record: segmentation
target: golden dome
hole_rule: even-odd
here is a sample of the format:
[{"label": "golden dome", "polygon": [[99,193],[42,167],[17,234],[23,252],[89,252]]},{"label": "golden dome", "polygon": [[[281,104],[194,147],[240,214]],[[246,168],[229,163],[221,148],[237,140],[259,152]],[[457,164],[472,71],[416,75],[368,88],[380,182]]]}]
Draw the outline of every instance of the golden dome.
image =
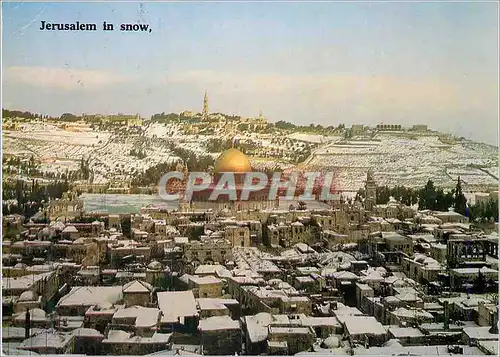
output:
[{"label": "golden dome", "polygon": [[215,163],[214,173],[219,174],[225,172],[231,172],[240,173],[251,172],[252,170],[248,157],[240,151],[236,149],[232,148],[232,149],[227,150],[221,154]]}]

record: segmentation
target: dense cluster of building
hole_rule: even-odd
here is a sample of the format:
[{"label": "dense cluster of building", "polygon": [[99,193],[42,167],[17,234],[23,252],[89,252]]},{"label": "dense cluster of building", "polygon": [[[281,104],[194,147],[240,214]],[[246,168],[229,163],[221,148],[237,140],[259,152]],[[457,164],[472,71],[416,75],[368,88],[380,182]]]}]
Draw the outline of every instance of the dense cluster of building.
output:
[{"label": "dense cluster of building", "polygon": [[[56,219],[47,224],[27,222],[17,215],[3,216],[3,231],[19,233],[2,240],[2,305],[4,320],[2,331],[3,352],[8,353],[119,355],[171,354],[210,355],[378,354],[398,353],[407,355],[450,354],[498,354],[498,234],[483,231],[468,222],[468,218],[455,212],[417,211],[393,200],[386,205],[376,205],[374,177],[369,171],[365,185],[366,197],[363,202],[346,203],[342,201],[322,202],[313,208],[304,202],[284,208],[262,205],[241,209],[235,201],[214,209],[196,209],[187,206],[174,211],[158,207],[143,207],[140,213],[126,215],[81,213],[73,221]],[[67,195],[59,210],[76,202]]]}]

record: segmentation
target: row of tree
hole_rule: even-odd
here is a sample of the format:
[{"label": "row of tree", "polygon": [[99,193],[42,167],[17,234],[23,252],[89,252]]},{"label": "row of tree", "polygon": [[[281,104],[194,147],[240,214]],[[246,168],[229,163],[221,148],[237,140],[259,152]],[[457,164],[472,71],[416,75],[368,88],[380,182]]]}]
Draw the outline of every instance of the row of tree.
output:
[{"label": "row of tree", "polygon": [[189,171],[204,171],[208,168],[214,166],[215,160],[211,155],[201,154],[192,151],[175,145],[172,141],[168,146],[171,151],[177,156],[183,160],[185,165]]},{"label": "row of tree", "polygon": [[[473,205],[468,205],[467,200],[463,192],[461,180],[458,178],[455,188],[447,192],[442,189],[435,186],[432,180],[428,180],[427,184],[422,189],[414,189],[402,186],[398,186],[391,188],[387,186],[380,186],[376,188],[376,204],[387,204],[392,196],[396,201],[409,206],[417,204],[419,210],[447,211],[451,208],[456,212],[469,217],[470,221],[479,222],[489,222],[493,221],[498,222],[499,212],[498,201],[493,199]],[[355,200],[361,201],[367,196],[364,187],[357,192]]]},{"label": "row of tree", "polygon": [[3,191],[2,212],[4,215],[13,214],[20,214],[27,218],[31,217],[40,210],[46,202],[57,198],[61,198],[64,192],[69,191],[69,186],[68,181],[56,181],[48,184],[40,185],[38,181],[33,179],[31,183],[20,180],[16,180],[15,182],[3,181]]},{"label": "row of tree", "polygon": [[455,188],[447,193],[444,193],[443,189],[435,187],[433,181],[429,180],[424,188],[419,191],[419,197],[418,204],[420,210],[428,209],[438,211],[447,211],[451,208],[453,208],[455,212],[459,213],[463,215],[467,215],[467,200],[464,195],[462,190],[460,177],[459,177]]},{"label": "row of tree", "polygon": [[230,137],[226,139],[209,139],[206,145],[207,151],[211,153],[216,153],[224,151],[230,149],[233,145],[233,141]]},{"label": "row of tree", "polygon": [[2,109],[2,117],[5,118],[19,118],[28,119],[45,118],[49,118],[49,116],[47,115],[41,115],[37,113],[32,113],[28,111]]},{"label": "row of tree", "polygon": [[493,199],[489,199],[488,201],[484,202],[480,202],[468,207],[468,211],[469,215],[471,221],[483,223],[498,222],[499,220],[499,208],[498,201]]},{"label": "row of tree", "polygon": [[161,177],[168,172],[175,171],[178,163],[174,162],[164,162],[150,167],[143,172],[136,175],[132,178],[131,183],[131,187],[144,187],[158,184]]}]

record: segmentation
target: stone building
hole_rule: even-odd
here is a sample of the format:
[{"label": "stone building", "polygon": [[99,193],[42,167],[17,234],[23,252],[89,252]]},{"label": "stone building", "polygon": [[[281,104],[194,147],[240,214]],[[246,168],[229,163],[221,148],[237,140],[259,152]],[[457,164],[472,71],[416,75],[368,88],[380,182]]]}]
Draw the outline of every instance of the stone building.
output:
[{"label": "stone building", "polygon": [[72,354],[74,350],[74,336],[71,334],[63,334],[49,331],[45,331],[23,341],[17,348],[17,349],[34,352],[40,354]]},{"label": "stone building", "polygon": [[427,283],[438,280],[439,274],[444,273],[446,270],[445,266],[441,265],[438,261],[432,258],[422,254],[416,254],[414,258],[410,258],[404,257],[402,261],[403,272],[410,278],[420,283]]},{"label": "stone building", "polygon": [[344,335],[352,341],[354,341],[371,346],[381,346],[386,340],[387,333],[383,325],[372,316],[348,316],[344,318]]},{"label": "stone building", "polygon": [[197,298],[196,301],[201,319],[206,318],[214,316],[230,316],[234,319],[240,318],[241,312],[240,303],[235,299],[209,298]]},{"label": "stone building", "polygon": [[227,226],[224,231],[224,236],[226,240],[230,241],[232,246],[243,247],[249,247],[251,242],[250,239],[250,230],[248,227],[234,226]]},{"label": "stone building", "polygon": [[204,277],[196,276],[188,276],[188,285],[189,289],[194,293],[195,298],[217,298],[222,296],[223,281],[219,279],[214,276],[202,276]]},{"label": "stone building", "polygon": [[158,328],[159,327],[160,315],[161,313],[159,309],[154,307],[131,306],[133,307],[120,308],[113,315],[111,324],[107,327],[110,329],[123,329],[135,333],[136,336],[151,337]]},{"label": "stone building", "polygon": [[90,286],[81,286],[79,287],[73,287],[68,294],[64,295],[59,301],[56,306],[56,309],[59,315],[68,316],[84,316],[88,309],[92,306],[96,305],[100,306],[107,305],[112,305],[119,302],[123,299],[123,295],[122,286],[100,286],[96,287]]},{"label": "stone building", "polygon": [[70,333],[74,336],[74,354],[91,355],[100,355],[102,347],[102,342],[104,338],[104,335],[98,331],[94,329],[88,328],[77,328]]},{"label": "stone building", "polygon": [[171,334],[155,333],[150,337],[137,336],[131,333],[120,330],[110,330],[106,338],[102,341],[103,345],[103,350],[105,354],[114,355],[144,355],[167,350],[170,344]]},{"label": "stone building", "polygon": [[163,331],[182,331],[194,333],[197,329],[199,318],[199,314],[194,296],[192,291],[172,291],[168,292],[158,292],[157,295],[159,309],[161,310],[160,329]]},{"label": "stone building", "polygon": [[203,354],[212,355],[233,355],[236,353],[240,353],[242,348],[242,333],[239,321],[233,320],[228,316],[215,316],[200,320],[198,328],[201,335],[201,342]]},{"label": "stone building", "polygon": [[315,341],[315,335],[314,330],[310,327],[279,327],[269,326],[269,334],[268,336],[269,342],[281,342],[286,344],[288,355],[294,355],[300,352],[310,350],[312,346]]},{"label": "stone building", "polygon": [[[7,297],[13,297],[15,301],[19,301],[20,297],[23,296],[20,302],[22,307],[23,302],[31,306],[39,299],[42,306],[54,297],[59,287],[59,278],[56,271],[52,271],[40,274],[31,274],[18,277],[2,277],[2,296]],[[23,295],[26,291],[31,293]]]},{"label": "stone building", "polygon": [[450,268],[469,266],[475,263],[481,264],[486,262],[487,249],[488,245],[488,239],[484,238],[479,238],[471,236],[465,236],[459,237],[455,236],[451,239],[448,239],[447,244],[447,261]]},{"label": "stone building", "polygon": [[152,262],[148,264],[146,271],[146,282],[151,285],[154,286],[158,285],[164,277],[170,274],[170,268],[166,267],[161,263],[155,260],[152,261]]},{"label": "stone building", "polygon": [[228,241],[224,239],[209,239],[202,241],[191,241],[184,245],[184,255],[183,259],[186,267],[190,265],[192,269],[196,269],[200,264],[212,264],[219,263],[223,264],[228,261],[232,260],[232,244]]},{"label": "stone building", "polygon": [[139,280],[135,280],[128,283],[123,286],[123,299],[126,307],[135,306],[135,305],[140,306],[146,307],[151,304],[152,298],[153,286],[146,282]]},{"label": "stone building", "polygon": [[375,205],[376,203],[376,183],[373,177],[373,171],[370,169],[367,173],[367,178],[365,182],[365,192],[366,198],[365,196],[364,206],[366,210],[371,211]]},{"label": "stone building", "polygon": [[271,246],[275,246],[288,247],[292,246],[298,243],[310,243],[313,233],[312,226],[306,225],[299,221],[296,221],[290,224],[281,222],[279,224],[275,224],[267,225],[267,244]]}]

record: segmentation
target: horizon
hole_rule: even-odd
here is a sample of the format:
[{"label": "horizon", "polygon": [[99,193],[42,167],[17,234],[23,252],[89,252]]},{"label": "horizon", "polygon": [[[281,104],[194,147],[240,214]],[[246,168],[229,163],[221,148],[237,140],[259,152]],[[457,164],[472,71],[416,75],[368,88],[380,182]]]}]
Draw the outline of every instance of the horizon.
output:
[{"label": "horizon", "polygon": [[[134,115],[139,113],[116,113],[67,113],[72,115],[80,116],[79,120],[84,120],[83,115],[100,115],[104,116],[111,115]],[[351,125],[361,125],[368,128],[373,129],[380,124],[389,124],[381,122],[381,123],[372,124],[360,123],[354,123]],[[321,124],[317,124],[313,122],[299,124],[288,122],[289,123],[296,125],[297,128],[306,127],[312,124],[315,125],[322,125],[325,129],[327,126]],[[25,110],[17,109],[13,109],[1,108],[4,110],[24,112],[28,112],[35,115],[47,115],[43,113],[36,113]],[[61,120],[61,116],[66,113],[62,113],[58,116],[49,116],[48,120],[53,120],[55,121],[60,120],[63,122],[68,122],[64,120]],[[452,135],[452,133],[448,132],[439,131],[429,126],[427,127],[430,132],[435,132],[443,134]],[[401,129],[411,129],[415,125],[419,125],[419,123],[414,123],[406,126],[402,126]],[[498,145],[484,142],[479,142],[482,144],[498,147]],[[141,118],[147,120],[152,120],[151,116],[147,117],[143,117],[141,114]],[[265,118],[272,124],[276,124],[277,121],[268,120],[268,118]],[[464,137],[465,140],[470,141],[474,141],[474,140]],[[164,113],[167,114],[179,114],[183,112],[183,111],[177,113]],[[323,134],[309,134],[312,135],[317,135],[328,136]],[[224,115],[228,115],[230,114],[224,113],[219,113]],[[390,134],[392,131],[387,131],[386,133]],[[201,114],[200,112],[196,112],[196,114]],[[209,113],[212,114],[220,114],[218,113]],[[234,115],[239,116],[236,112]],[[339,124],[345,124],[343,123],[336,123]],[[347,125],[346,128],[350,128]],[[154,113],[157,114],[162,114],[160,113]],[[38,121],[40,118],[37,118]]]},{"label": "horizon", "polygon": [[[2,107],[54,116],[66,113],[138,113],[144,117],[163,112],[201,111],[204,90],[208,91],[210,111],[256,118],[260,110],[272,123],[282,120],[298,125],[318,124],[328,126],[360,124],[374,126],[381,123],[402,125],[425,124],[435,130],[498,147],[498,3],[208,3],[3,3],[3,89]],[[104,20],[115,24],[115,31],[79,32],[39,31],[41,21],[56,23],[95,22],[99,28]],[[116,29],[120,23],[138,22],[150,24],[152,33],[122,33]]]}]

